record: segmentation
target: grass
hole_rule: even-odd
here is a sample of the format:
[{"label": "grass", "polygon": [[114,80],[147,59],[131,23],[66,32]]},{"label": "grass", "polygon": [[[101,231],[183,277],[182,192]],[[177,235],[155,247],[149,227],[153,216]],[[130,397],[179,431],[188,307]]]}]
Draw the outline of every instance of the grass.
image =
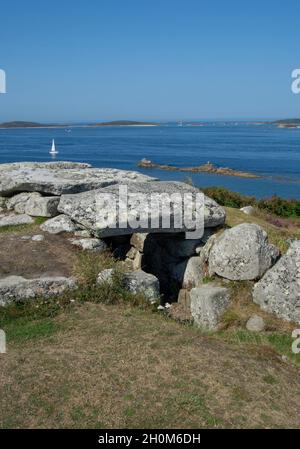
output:
[{"label": "grass", "polygon": [[[123,289],[121,280],[123,267],[113,259],[109,253],[78,252],[72,273],[80,280],[77,289],[54,298],[39,298],[0,309],[0,326],[7,334],[8,354],[1,355],[0,392],[0,427],[58,427],[109,428],[114,427],[135,428],[266,427],[299,427],[300,374],[299,370],[300,356],[291,352],[293,323],[284,322],[258,308],[251,300],[252,282],[225,282],[231,292],[232,304],[223,316],[220,330],[213,333],[205,333],[190,324],[180,324],[157,312],[146,302],[142,295],[133,295]],[[277,244],[283,253],[288,245],[287,239],[297,236],[297,227],[282,228],[266,221],[265,213],[258,211],[250,217],[233,208],[226,208],[228,227],[247,221],[259,224],[268,232],[270,241]],[[266,323],[266,331],[261,333],[248,332],[245,328],[246,321],[254,313],[261,315]],[[96,284],[97,274],[105,268],[114,268],[115,274],[112,283]],[[210,278],[205,278],[204,283],[212,282]],[[290,361],[282,360],[282,354]]]},{"label": "grass", "polygon": [[133,307],[130,303],[112,304],[101,304],[83,303],[51,318],[36,319],[30,322],[20,318],[16,322],[5,327],[8,338],[8,353],[1,356],[0,405],[2,412],[0,418],[0,427],[61,428],[162,428],[269,427],[298,427],[300,408],[300,372],[294,365],[281,361],[264,337],[251,337],[246,333],[235,333],[223,335],[205,335],[197,328],[180,324],[148,309]]}]

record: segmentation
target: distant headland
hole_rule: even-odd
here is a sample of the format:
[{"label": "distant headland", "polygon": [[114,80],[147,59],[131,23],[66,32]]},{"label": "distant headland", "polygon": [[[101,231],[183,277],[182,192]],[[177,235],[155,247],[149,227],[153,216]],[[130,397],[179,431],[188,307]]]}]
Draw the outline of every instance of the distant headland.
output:
[{"label": "distant headland", "polygon": [[275,125],[279,128],[300,128],[300,119],[285,119],[281,120],[278,120],[270,123]]},{"label": "distant headland", "polygon": [[119,121],[102,122],[90,124],[47,124],[35,122],[27,121],[17,121],[5,122],[0,124],[0,128],[4,129],[19,128],[59,128],[82,127],[92,127],[115,126],[159,126],[159,123],[138,121],[118,120]]}]

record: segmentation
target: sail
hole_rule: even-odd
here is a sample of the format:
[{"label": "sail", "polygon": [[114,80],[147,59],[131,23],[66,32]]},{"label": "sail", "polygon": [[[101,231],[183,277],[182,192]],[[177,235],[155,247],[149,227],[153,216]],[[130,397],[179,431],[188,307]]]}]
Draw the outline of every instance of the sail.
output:
[{"label": "sail", "polygon": [[52,146],[50,152],[52,154],[56,154],[59,152],[57,151],[56,151],[54,138],[52,141]]}]

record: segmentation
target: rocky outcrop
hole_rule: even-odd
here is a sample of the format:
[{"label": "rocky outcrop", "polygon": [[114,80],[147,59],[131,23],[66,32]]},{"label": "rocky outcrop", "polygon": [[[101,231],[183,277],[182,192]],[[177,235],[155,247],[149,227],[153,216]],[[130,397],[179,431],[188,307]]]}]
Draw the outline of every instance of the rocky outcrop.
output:
[{"label": "rocky outcrop", "polygon": [[57,162],[41,163],[22,162],[22,163],[0,164],[0,195],[5,196],[11,195],[18,192],[40,192],[44,194],[59,195],[66,193],[76,193],[96,189],[107,186],[120,183],[137,182],[146,182],[154,179],[137,172],[107,168],[94,168],[87,164],[68,162]]},{"label": "rocky outcrop", "polygon": [[58,234],[64,232],[73,232],[80,229],[68,216],[61,214],[44,222],[40,227],[41,230],[52,234]]},{"label": "rocky outcrop", "polygon": [[191,289],[190,293],[191,309],[191,314],[196,324],[205,329],[212,330],[217,328],[221,316],[229,306],[230,298],[230,294],[228,288],[220,287],[211,283],[203,286]]},{"label": "rocky outcrop", "polygon": [[58,295],[69,289],[74,289],[76,285],[74,278],[58,277],[47,277],[32,279],[26,279],[20,276],[10,276],[0,280],[0,306],[4,306],[9,304],[14,301],[21,301],[31,299],[37,297],[46,297]]},{"label": "rocky outcrop", "polygon": [[[128,203],[119,204],[119,186],[115,185],[108,187],[75,195],[62,195],[58,208],[60,212],[65,214],[88,229],[102,237],[130,234],[134,232],[179,232],[194,231],[195,225],[190,222],[188,227],[186,223],[182,223],[179,228],[174,225],[174,207],[176,211],[176,205],[173,207],[160,207],[155,209],[155,216],[151,215],[152,223],[155,219],[158,223],[158,227],[151,225],[149,220],[138,228],[133,229],[128,222],[128,216],[133,219],[139,216],[146,211],[150,213],[151,194],[163,195],[166,194],[170,195],[177,194],[181,195],[181,199],[185,194],[190,194],[196,198],[196,194],[199,194],[199,190],[180,182],[138,182],[128,184]],[[219,226],[224,224],[225,218],[225,211],[212,199],[205,197],[204,220],[204,225],[206,228]],[[136,201],[136,195],[144,195],[145,202],[141,204]],[[117,210],[127,209],[125,214],[121,213],[117,214],[113,205],[115,203]],[[135,196],[131,204],[130,200],[131,196]],[[110,201],[104,200],[109,195]],[[164,228],[161,223],[165,224]]]},{"label": "rocky outcrop", "polygon": [[160,293],[159,280],[153,275],[140,270],[134,272],[125,274],[123,278],[123,283],[124,287],[129,291],[134,294],[143,294],[150,302],[154,302],[158,301]]},{"label": "rocky outcrop", "polygon": [[268,238],[266,233],[259,225],[245,223],[227,230],[215,241],[209,255],[209,269],[211,274],[215,273],[220,276],[232,280],[254,280],[260,278],[275,262],[279,256],[279,251],[275,246],[268,243]]},{"label": "rocky outcrop", "polygon": [[25,214],[16,215],[14,214],[10,214],[6,215],[0,216],[0,227],[8,226],[12,226],[29,224],[33,224],[34,222],[33,218]]},{"label": "rocky outcrop", "polygon": [[253,298],[254,302],[260,305],[262,309],[275,314],[280,317],[300,323],[300,240],[293,242],[286,254],[282,256],[278,262],[269,270],[259,282],[255,284],[253,292]]}]

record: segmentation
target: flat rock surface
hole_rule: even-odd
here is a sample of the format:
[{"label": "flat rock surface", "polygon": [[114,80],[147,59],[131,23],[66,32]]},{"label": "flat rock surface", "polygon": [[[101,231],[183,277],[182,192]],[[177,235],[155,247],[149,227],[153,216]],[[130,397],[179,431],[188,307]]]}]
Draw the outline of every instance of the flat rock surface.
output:
[{"label": "flat rock surface", "polygon": [[22,162],[22,163],[0,164],[0,195],[9,195],[20,192],[40,192],[46,194],[60,195],[64,193],[76,193],[120,183],[131,182],[144,182],[155,179],[134,171],[121,170],[112,168],[93,168],[88,164],[68,162],[57,162],[41,163]]},{"label": "flat rock surface", "polygon": [[[58,208],[59,212],[67,215],[80,224],[104,237],[127,234],[135,232],[183,232],[193,230],[183,222],[180,227],[173,227],[174,211],[172,207],[161,207],[155,208],[154,213],[150,215],[150,194],[156,194],[161,195],[165,194],[169,195],[178,194],[183,197],[186,194],[190,194],[195,198],[201,191],[184,183],[172,181],[155,181],[151,182],[138,182],[128,184],[128,203],[126,204],[123,198],[119,202],[119,186],[115,185],[101,189],[82,193],[75,195],[62,195]],[[212,227],[223,225],[225,220],[225,211],[213,200],[205,196],[204,221],[204,227]],[[148,217],[159,220],[159,227],[150,226],[150,220],[139,228],[134,228],[127,223],[127,214],[131,220],[140,215],[141,211],[143,213],[148,212]],[[146,196],[142,203],[131,202],[130,195],[141,195]],[[115,203],[118,208],[122,207],[128,213],[121,213],[116,216],[115,209],[112,204]],[[161,221],[170,222],[169,226],[162,228]],[[111,200],[104,200],[109,196]]]}]

